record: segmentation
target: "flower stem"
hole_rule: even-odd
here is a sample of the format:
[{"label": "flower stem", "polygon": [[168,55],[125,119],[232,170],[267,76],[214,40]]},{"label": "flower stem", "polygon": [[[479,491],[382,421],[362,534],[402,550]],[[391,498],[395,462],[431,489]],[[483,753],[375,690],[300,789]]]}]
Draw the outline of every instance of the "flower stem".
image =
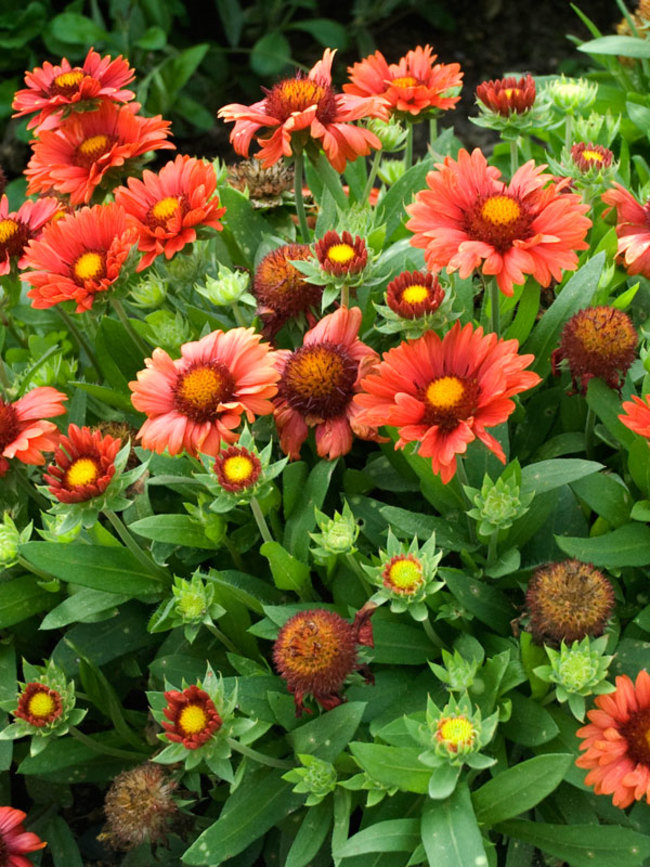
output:
[{"label": "flower stem", "polygon": [[296,208],[301,235],[304,243],[309,243],[311,239],[307,221],[302,190],[304,171],[304,156],[302,151],[295,153],[294,160],[294,193]]},{"label": "flower stem", "polygon": [[15,476],[19,488],[20,488],[26,493],[29,498],[33,499],[36,505],[42,510],[46,510],[49,508],[50,504],[46,498],[37,491],[35,485],[30,480],[26,478],[20,470],[16,471]]},{"label": "flower stem", "polygon": [[510,169],[511,177],[514,175],[518,168],[519,159],[518,158],[518,152],[519,142],[518,138],[517,138],[510,141]]},{"label": "flower stem", "polygon": [[236,740],[229,737],[227,742],[231,749],[259,763],[272,767],[279,768],[285,770],[289,770],[295,766],[290,762],[269,756],[240,743]]},{"label": "flower stem", "polygon": [[116,531],[121,539],[129,550],[130,550],[149,574],[153,572],[158,576],[167,578],[167,573],[153,561],[149,555],[144,551],[134,538],[120,517],[111,510],[105,509],[101,512],[108,520]]},{"label": "flower stem", "polygon": [[565,147],[568,153],[570,153],[572,147],[573,141],[573,117],[571,113],[567,112],[565,119]]},{"label": "flower stem", "polygon": [[341,285],[341,292],[340,303],[341,307],[349,307],[349,301],[350,295],[349,286],[346,282]]},{"label": "flower stem", "polygon": [[86,746],[99,753],[117,758],[127,759],[138,763],[150,757],[149,753],[131,751],[123,750],[100,743],[94,739],[89,737],[79,730],[74,726],[69,726],[69,732],[71,736]]},{"label": "flower stem", "polygon": [[588,406],[585,424],[585,447],[586,457],[588,460],[592,460],[594,456],[594,436],[595,414],[592,408]]},{"label": "flower stem", "polygon": [[212,623],[205,623],[206,628],[232,653],[239,654],[239,651],[235,644],[220,630]]},{"label": "flower stem", "polygon": [[382,155],[382,150],[376,150],[373,156],[367,180],[361,198],[361,204],[367,204],[372,189],[376,178]]},{"label": "flower stem", "polygon": [[83,349],[87,356],[99,379],[103,378],[102,377],[101,369],[93,349],[85,337],[79,330],[71,317],[60,305],[56,305],[55,310],[66,326],[72,338],[78,345],[79,349]]},{"label": "flower stem", "polygon": [[407,132],[404,163],[405,171],[407,171],[411,168],[413,161],[413,148],[414,126],[412,123],[408,123],[407,128]]},{"label": "flower stem", "polygon": [[488,547],[487,560],[487,566],[493,565],[497,558],[498,548],[498,536],[499,532],[498,529],[495,529],[490,536]]},{"label": "flower stem", "polygon": [[493,279],[490,284],[491,306],[491,330],[500,338],[500,291],[497,282]]},{"label": "flower stem", "polygon": [[111,297],[110,301],[113,308],[125,330],[128,334],[138,351],[142,354],[143,358],[150,355],[150,349],[134,329],[127,315],[121,302],[118,298]]},{"label": "flower stem", "polygon": [[422,624],[425,632],[431,643],[438,647],[444,646],[444,642],[442,640],[437,634],[433,626],[430,621],[428,614],[426,619],[422,621]]},{"label": "flower stem", "polygon": [[362,586],[369,598],[372,594],[372,589],[359,563],[352,553],[348,553],[344,556],[352,569],[359,579]]},{"label": "flower stem", "polygon": [[16,562],[26,570],[33,574],[43,581],[50,582],[56,580],[52,575],[40,570],[19,554],[16,557]]},{"label": "flower stem", "polygon": [[253,496],[251,499],[249,504],[263,540],[265,542],[270,542],[274,541],[271,533],[263,514],[257,498]]},{"label": "flower stem", "polygon": [[432,149],[434,143],[437,139],[438,135],[437,130],[437,117],[431,117],[429,121],[429,145]]}]

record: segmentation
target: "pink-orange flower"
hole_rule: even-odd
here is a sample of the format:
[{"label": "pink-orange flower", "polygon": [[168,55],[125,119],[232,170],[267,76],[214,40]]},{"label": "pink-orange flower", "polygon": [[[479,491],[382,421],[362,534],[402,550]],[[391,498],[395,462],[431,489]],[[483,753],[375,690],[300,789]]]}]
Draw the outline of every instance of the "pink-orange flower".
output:
[{"label": "pink-orange flower", "polygon": [[618,416],[619,419],[626,427],[650,440],[650,395],[646,395],[642,398],[632,394],[630,401],[623,401],[622,406],[624,413]]},{"label": "pink-orange flower", "polygon": [[26,817],[26,812],[7,806],[0,806],[0,845],[1,867],[32,867],[32,862],[24,854],[42,849],[48,844],[38,837],[35,833],[26,831],[23,824]]},{"label": "pink-orange flower", "polygon": [[174,360],[161,348],[155,349],[151,358],[145,360],[146,369],[137,373],[137,380],[130,383],[134,408],[148,415],[138,434],[145,448],[160,453],[167,449],[172,456],[184,451],[194,456],[201,452],[214,457],[219,453],[222,440],[230,444],[236,442],[239,436],[233,431],[239,424],[243,413],[251,424],[257,415],[267,415],[274,410],[270,399],[276,394],[279,375],[274,364],[274,353],[251,328],[235,328],[225,332],[217,330],[200,339],[181,346],[181,358]]},{"label": "pink-orange flower", "polygon": [[501,340],[493,332],[484,336],[482,328],[457,324],[442,338],[432,331],[388,351],[379,365],[361,381],[362,392],[353,399],[360,410],[358,421],[367,425],[397,427],[400,434],[395,448],[403,448],[409,442],[419,442],[418,455],[431,458],[433,472],[440,475],[444,484],[456,473],[456,455],[465,453],[468,444],[478,437],[503,463],[505,458],[501,445],[485,429],[505,422],[515,408],[512,396],[536,385],[541,380],[537,374],[523,369],[533,360],[533,355],[517,355],[517,340]]},{"label": "pink-orange flower", "polygon": [[596,709],[589,711],[587,715],[590,722],[575,733],[583,739],[579,749],[586,751],[576,761],[577,766],[589,771],[585,778],[585,783],[593,787],[596,794],[613,795],[613,804],[623,809],[636,801],[646,800],[650,804],[650,676],[646,670],[640,670],[634,683],[627,675],[616,677],[616,691],[595,697]]},{"label": "pink-orange flower", "polygon": [[56,192],[69,195],[72,205],[88,203],[99,184],[108,181],[107,174],[111,169],[126,171],[125,163],[152,150],[175,148],[167,139],[170,123],[159,116],[147,118],[134,113],[140,107],[135,103],[121,107],[112,102],[103,102],[96,111],[75,113],[63,119],[57,129],[41,131],[33,146],[33,155],[25,171],[28,181],[27,194]]},{"label": "pink-orange flower", "polygon": [[48,466],[44,479],[49,486],[49,491],[62,503],[77,503],[87,501],[103,494],[115,474],[115,458],[122,444],[121,440],[102,434],[101,430],[91,431],[86,425],[80,429],[77,425],[71,424],[68,429],[67,436],[61,436],[54,457],[54,463]]},{"label": "pink-orange flower", "polygon": [[84,208],[48,225],[39,240],[31,241],[26,251],[27,265],[36,270],[25,272],[24,278],[32,287],[27,294],[32,300],[32,307],[39,309],[48,308],[65,301],[75,300],[77,313],[90,309],[97,294],[106,292],[119,276],[123,264],[136,238],[136,230],[127,227],[125,209],[114,203]]},{"label": "pink-orange flower", "polygon": [[[606,191],[602,196],[603,202],[617,209],[617,219],[616,232],[618,239],[618,248],[617,253],[629,275],[641,274],[646,277],[650,277],[650,200],[646,201],[643,205],[627,190],[618,183],[614,183],[614,188]],[[607,214],[611,207],[602,213]]]},{"label": "pink-orange flower", "polygon": [[147,170],[143,172],[143,179],[127,178],[127,187],[119,187],[114,191],[115,201],[123,206],[127,213],[127,219],[139,232],[138,249],[145,254],[135,270],[140,271],[149,266],[157,256],[164,254],[168,260],[186,245],[195,241],[197,236],[196,227],[207,226],[217,230],[223,229],[219,219],[225,212],[216,195],[216,175],[213,167],[204,161],[184,155],[178,155],[175,160],[167,163],[157,174]]},{"label": "pink-orange flower", "polygon": [[81,66],[72,66],[65,57],[57,66],[47,62],[25,74],[26,88],[16,92],[12,106],[15,111],[14,118],[38,112],[28,123],[28,129],[38,126],[43,130],[57,125],[66,110],[86,110],[96,107],[99,100],[124,103],[134,99],[135,93],[124,88],[135,78],[135,72],[121,56],[113,59],[109,55],[102,57],[92,47]]},{"label": "pink-orange flower", "polygon": [[342,85],[344,92],[361,97],[382,96],[388,101],[391,111],[414,117],[435,109],[447,110],[453,108],[460,98],[454,91],[462,86],[463,74],[458,63],[435,63],[437,56],[429,44],[411,50],[395,64],[388,64],[383,54],[379,51],[348,68],[351,83]]},{"label": "pink-orange flower", "polygon": [[501,179],[499,169],[489,165],[479,148],[470,153],[462,148],[457,161],[449,157],[426,176],[428,189],[419,192],[414,203],[406,208],[411,217],[406,226],[415,233],[410,244],[424,249],[427,268],[436,273],[445,267],[449,273],[458,270],[462,279],[481,266],[484,275],[495,275],[500,290],[507,295],[513,295],[513,286],[523,284],[528,273],[543,286],[548,286],[552,278],[561,280],[563,271],[577,268],[578,258],[575,251],[588,248],[585,238],[591,222],[585,215],[589,207],[578,194],[565,191],[571,180],[564,179],[556,183],[551,175],[543,173],[544,166],[536,166],[530,161],[516,171],[508,185]]},{"label": "pink-orange flower", "polygon": [[36,201],[26,200],[16,212],[9,212],[8,198],[4,194],[0,200],[0,275],[8,274],[14,260],[20,270],[26,267],[25,248],[28,242],[32,239],[38,238],[44,226],[59,210],[60,204],[56,198],[52,197],[41,198]]},{"label": "pink-orange flower", "polygon": [[354,434],[365,440],[380,440],[374,427],[358,423],[359,409],[351,400],[359,388],[360,379],[378,362],[377,353],[357,338],[362,316],[360,308],[341,307],[327,315],[305,334],[302,347],[293,352],[279,349],[276,354],[281,375],[275,406],[275,419],[283,451],[292,459],[299,459],[301,446],[314,426],[318,456],[332,460],[350,452]]},{"label": "pink-orange flower", "polygon": [[236,152],[241,155],[248,156],[251,141],[260,129],[268,130],[270,135],[257,138],[263,167],[268,168],[281,159],[302,151],[307,144],[313,143],[322,148],[328,160],[338,172],[343,172],[347,162],[370,153],[371,148],[381,149],[381,142],[370,130],[355,126],[352,122],[368,117],[387,119],[386,101],[375,96],[360,96],[336,93],[332,87],[331,66],[335,51],[326,48],[322,57],[309,72],[307,77],[300,76],[282,80],[267,92],[265,98],[251,105],[229,104],[219,109],[218,116],[226,121],[235,123],[230,139]]},{"label": "pink-orange flower", "polygon": [[491,111],[504,117],[508,117],[511,113],[522,114],[533,108],[536,96],[536,89],[534,79],[529,74],[519,79],[508,77],[502,79],[486,81],[479,84],[476,90],[476,97]]},{"label": "pink-orange flower", "polygon": [[62,401],[67,400],[67,395],[49,386],[35,388],[13,403],[4,402],[0,397],[0,476],[4,475],[9,468],[8,459],[16,458],[24,464],[41,465],[45,463],[43,451],[54,451],[58,441],[58,430],[55,424],[45,419],[63,414],[65,410]]}]

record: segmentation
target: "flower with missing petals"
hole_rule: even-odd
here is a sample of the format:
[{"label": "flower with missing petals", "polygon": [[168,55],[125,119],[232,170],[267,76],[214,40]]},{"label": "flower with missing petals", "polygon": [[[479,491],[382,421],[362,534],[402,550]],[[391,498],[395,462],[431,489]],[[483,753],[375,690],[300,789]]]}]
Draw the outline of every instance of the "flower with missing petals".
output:
[{"label": "flower with missing petals", "polygon": [[256,268],[253,283],[252,292],[258,302],[258,313],[264,322],[263,333],[271,339],[286,322],[313,307],[319,306],[324,287],[307,282],[305,277],[291,261],[313,259],[313,253],[310,245],[293,243],[280,246],[264,256]]},{"label": "flower with missing petals", "polygon": [[514,114],[523,114],[529,111],[535,103],[536,91],[534,79],[529,74],[519,79],[512,77],[507,77],[497,80],[485,81],[478,85],[476,91],[476,97],[489,110],[504,117]]},{"label": "flower with missing petals", "polygon": [[[620,184],[614,183],[613,188],[608,190],[602,195],[602,199],[605,204],[616,208],[617,214],[616,232],[618,240],[617,255],[629,275],[641,274],[646,277],[650,277],[650,201],[641,204],[633,195]],[[603,212],[604,217],[611,207]]]},{"label": "flower with missing petals", "polygon": [[177,785],[167,770],[158,764],[148,762],[122,772],[116,776],[106,794],[104,808],[107,822],[97,839],[107,842],[116,849],[131,850],[145,842],[152,843],[164,841],[178,812],[178,808],[173,798],[173,793]]},{"label": "flower with missing petals", "polygon": [[25,249],[29,241],[39,237],[44,227],[59,211],[60,204],[55,197],[45,197],[34,201],[26,200],[16,212],[9,212],[8,199],[4,194],[0,201],[0,276],[9,273],[13,262],[21,270],[28,266],[25,254]]},{"label": "flower with missing petals", "polygon": [[54,463],[48,466],[44,479],[49,486],[50,493],[61,503],[80,503],[102,495],[108,487],[115,473],[115,459],[122,444],[121,440],[102,434],[101,430],[96,430],[71,424],[68,429],[67,436],[61,436],[54,457]]},{"label": "flower with missing petals", "polygon": [[35,833],[26,831],[23,824],[27,814],[24,811],[7,806],[0,806],[0,867],[32,867],[32,862],[24,855],[43,849],[48,843],[41,840]]},{"label": "flower with missing petals", "polygon": [[645,395],[642,399],[636,395],[632,395],[630,401],[626,401],[622,403],[622,408],[625,413],[618,416],[619,420],[627,427],[636,433],[650,440],[650,395]]},{"label": "flower with missing petals", "polygon": [[54,451],[58,442],[58,431],[56,425],[46,419],[63,414],[65,410],[62,401],[67,400],[67,395],[49,386],[44,386],[33,389],[14,403],[10,403],[0,399],[0,477],[6,473],[9,468],[9,459],[15,458],[25,464],[41,465],[45,463],[43,452]]}]

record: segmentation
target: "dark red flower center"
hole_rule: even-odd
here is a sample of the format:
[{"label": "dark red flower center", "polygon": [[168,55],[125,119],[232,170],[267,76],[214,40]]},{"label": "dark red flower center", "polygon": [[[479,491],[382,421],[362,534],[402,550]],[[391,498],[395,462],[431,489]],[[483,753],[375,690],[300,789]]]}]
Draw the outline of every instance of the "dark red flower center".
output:
[{"label": "dark red flower center", "polygon": [[303,415],[329,419],[338,416],[345,411],[353,395],[353,387],[357,377],[358,365],[343,346],[329,342],[324,342],[316,344],[304,346],[295,351],[286,364],[279,386],[279,392],[287,401],[292,408]]},{"label": "dark red flower center", "polygon": [[18,219],[8,217],[0,220],[0,260],[10,257],[20,257],[26,244],[31,237],[31,233],[28,226]]},{"label": "dark red flower center", "polygon": [[337,114],[335,93],[328,84],[318,82],[309,78],[297,76],[291,79],[285,79],[274,86],[267,94],[265,102],[265,112],[276,118],[283,123],[293,114],[302,112],[314,105],[317,105],[316,116],[322,123],[331,123]]},{"label": "dark red flower center", "polygon": [[633,761],[650,767],[650,708],[644,708],[632,714],[627,722],[621,725],[620,729],[628,744],[628,752]]},{"label": "dark red flower center", "polygon": [[510,249],[514,240],[519,239],[523,240],[531,236],[532,216],[525,207],[514,197],[505,193],[479,198],[471,212],[467,215],[466,224],[466,230],[472,239],[487,243],[494,247],[498,252],[503,253]]},{"label": "dark red flower center", "polygon": [[96,162],[109,151],[114,141],[114,138],[105,134],[96,134],[85,139],[76,147],[74,160],[75,164],[82,167],[88,168]]},{"label": "dark red flower center", "polygon": [[225,365],[216,361],[196,364],[183,373],[179,374],[174,390],[174,398],[176,409],[182,414],[197,422],[201,423],[213,420],[218,413],[220,404],[231,399],[235,388],[235,383],[232,375]]},{"label": "dark red flower center", "polygon": [[0,400],[0,455],[7,446],[15,440],[20,430],[20,426],[16,411],[12,404]]},{"label": "dark red flower center", "polygon": [[81,81],[86,77],[84,72],[79,68],[74,68],[69,71],[62,73],[54,78],[48,90],[48,95],[53,96],[58,95],[71,96],[78,92]]},{"label": "dark red flower center", "polygon": [[475,413],[480,392],[480,388],[477,380],[470,380],[452,375],[447,375],[432,380],[422,392],[422,398],[425,404],[425,413],[423,421],[428,425],[437,425],[443,433],[449,432],[455,429],[459,422],[466,419]]}]

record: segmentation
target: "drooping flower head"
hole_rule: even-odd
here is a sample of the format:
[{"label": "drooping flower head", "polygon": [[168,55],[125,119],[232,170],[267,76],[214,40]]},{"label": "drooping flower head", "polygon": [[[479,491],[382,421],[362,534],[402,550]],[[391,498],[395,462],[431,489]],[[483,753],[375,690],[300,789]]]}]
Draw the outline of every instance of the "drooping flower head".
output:
[{"label": "drooping flower head", "polygon": [[172,778],[168,770],[159,764],[148,762],[122,772],[116,776],[106,794],[104,805],[106,824],[98,838],[118,849],[133,849],[145,842],[154,843],[165,840],[178,810],[173,794],[177,784]]},{"label": "drooping flower head", "polygon": [[530,616],[529,627],[535,641],[540,644],[546,642],[558,644],[562,641],[569,644],[586,636],[597,637],[602,634],[614,608],[614,592],[611,583],[601,572],[591,565],[575,560],[568,560],[542,566],[535,571],[528,584],[526,595],[526,606]]},{"label": "drooping flower head", "polygon": [[573,162],[582,173],[587,174],[591,173],[596,174],[612,166],[613,154],[611,150],[601,145],[590,143],[580,142],[573,145],[571,149],[571,157]]},{"label": "drooping flower head", "polygon": [[425,258],[428,268],[435,273],[445,267],[449,273],[458,270],[461,278],[468,278],[477,267],[486,275],[495,275],[500,291],[509,296],[513,294],[513,286],[523,284],[529,273],[543,286],[548,286],[552,278],[561,280],[563,270],[574,270],[579,262],[575,251],[586,249],[588,245],[584,239],[591,222],[585,215],[589,207],[578,194],[567,192],[568,179],[557,182],[531,160],[517,170],[508,185],[500,179],[500,170],[489,164],[479,148],[470,153],[461,148],[457,161],[448,156],[427,175],[427,189],[416,194],[415,202],[406,208],[411,217],[406,226],[414,233],[411,244],[425,249]]},{"label": "drooping flower head", "polygon": [[276,669],[285,680],[289,690],[294,696],[297,717],[306,709],[303,703],[306,696],[310,695],[327,711],[343,702],[340,691],[347,676],[356,670],[362,669],[368,682],[372,677],[359,663],[357,656],[357,645],[373,646],[372,629],[369,619],[376,607],[367,605],[357,613],[352,624],[336,613],[325,609],[315,609],[299,612],[288,619],[280,631],[274,645],[273,656]]},{"label": "drooping flower head", "polygon": [[84,111],[96,108],[100,100],[124,104],[135,98],[135,93],[124,88],[135,78],[135,72],[121,55],[114,59],[107,55],[102,58],[92,47],[81,66],[72,66],[66,58],[56,65],[46,62],[25,75],[26,88],[16,92],[12,105],[15,112],[13,117],[20,117],[37,112],[27,125],[28,130],[39,125],[40,130],[54,128],[69,110]]},{"label": "drooping flower head", "polygon": [[256,139],[261,148],[258,153],[264,168],[268,168],[285,156],[289,157],[307,147],[322,148],[328,160],[338,172],[343,172],[347,162],[370,153],[371,148],[379,149],[381,145],[378,138],[368,130],[351,123],[370,116],[387,119],[388,115],[385,101],[375,96],[362,97],[349,94],[339,94],[332,88],[331,67],[335,51],[325,48],[324,55],[306,75],[282,80],[266,92],[266,98],[249,106],[231,103],[219,109],[218,116],[226,121],[235,123],[230,139],[236,152],[247,158],[252,140],[260,130],[267,130],[270,134]]},{"label": "drooping flower head", "polygon": [[177,743],[182,743],[184,747],[191,750],[196,749],[205,743],[221,728],[222,720],[220,715],[208,693],[194,685],[181,691],[171,690],[164,693],[168,704],[163,712],[169,722],[162,722],[166,738],[170,741]]},{"label": "drooping flower head", "polygon": [[24,856],[28,853],[43,849],[47,845],[47,841],[42,841],[35,833],[26,831],[23,824],[27,814],[24,811],[7,806],[0,806],[0,866],[5,867],[32,867],[32,861]]},{"label": "drooping flower head", "polygon": [[297,459],[310,428],[314,426],[318,456],[332,460],[350,451],[354,434],[363,439],[378,440],[377,431],[372,427],[358,422],[359,409],[351,400],[359,388],[360,380],[378,360],[377,352],[359,340],[358,333],[362,316],[360,309],[342,307],[324,317],[305,335],[302,347],[293,352],[279,349],[276,354],[281,375],[275,406],[275,421],[279,432],[281,449],[292,459]]},{"label": "drooping flower head", "polygon": [[435,63],[437,56],[429,44],[408,51],[396,64],[388,64],[383,54],[379,51],[348,68],[350,83],[343,85],[343,90],[347,93],[362,97],[381,96],[387,100],[392,114],[396,113],[408,120],[422,119],[435,110],[452,110],[460,98],[458,91],[462,85],[463,74],[458,63]]},{"label": "drooping flower head", "polygon": [[198,227],[207,226],[217,230],[223,229],[219,219],[225,212],[216,195],[216,174],[213,166],[201,160],[179,154],[173,161],[169,161],[158,173],[144,170],[142,181],[132,177],[127,178],[127,187],[118,187],[114,193],[115,201],[125,208],[128,223],[138,230],[138,249],[145,254],[135,270],[140,271],[149,266],[157,256],[164,254],[169,259],[186,245],[196,240]]},{"label": "drooping flower head", "polygon": [[612,795],[613,804],[622,809],[637,801],[645,800],[650,804],[650,676],[644,668],[638,674],[634,683],[627,675],[617,676],[616,681],[616,690],[608,695],[598,695],[595,700],[596,708],[588,712],[589,723],[575,732],[583,740],[578,747],[584,752],[576,761],[577,766],[588,771],[585,780],[586,785],[593,786],[596,794]]},{"label": "drooping flower head", "polygon": [[104,493],[115,473],[115,458],[122,444],[121,440],[102,434],[101,430],[96,430],[71,424],[66,436],[61,436],[54,457],[54,463],[48,466],[44,479],[49,486],[49,491],[60,503],[77,503],[92,499]]},{"label": "drooping flower head", "polygon": [[88,204],[97,187],[103,183],[107,184],[117,173],[128,173],[128,162],[152,150],[175,148],[168,140],[170,122],[159,116],[148,118],[137,115],[134,110],[140,107],[136,103],[120,107],[112,102],[104,102],[96,111],[71,114],[56,129],[42,131],[33,146],[33,155],[25,171],[28,181],[27,194],[55,192],[69,196],[71,205]]},{"label": "drooping flower head", "polygon": [[536,95],[536,89],[534,80],[530,74],[518,79],[512,76],[496,80],[485,81],[478,85],[476,91],[476,98],[491,111],[504,117],[508,117],[511,113],[522,114],[530,110],[534,106]]},{"label": "drooping flower head", "polygon": [[124,263],[136,239],[135,229],[128,227],[124,208],[114,203],[84,208],[47,225],[40,239],[30,242],[26,251],[27,264],[32,270],[25,273],[24,278],[32,287],[27,294],[35,309],[45,309],[66,301],[75,301],[78,314],[91,308],[97,296],[108,291],[119,277]]},{"label": "drooping flower head", "polygon": [[314,258],[310,244],[287,244],[274,249],[261,260],[255,271],[252,291],[258,303],[258,312],[264,322],[263,333],[270,338],[290,319],[311,308],[319,305],[323,290],[322,286],[308,283],[304,275],[292,264],[292,260],[304,260]]},{"label": "drooping flower head", "polygon": [[315,243],[315,254],[322,268],[326,273],[341,277],[353,276],[359,274],[366,267],[368,256],[367,248],[364,239],[357,235],[354,239],[349,232],[345,231],[340,235],[336,231],[330,230]]},{"label": "drooping flower head", "polygon": [[628,428],[650,440],[650,395],[645,395],[642,399],[636,395],[632,395],[630,401],[626,401],[622,403],[622,408],[625,413],[618,416],[619,420]]},{"label": "drooping flower head", "polygon": [[[641,204],[631,193],[618,183],[614,183],[613,188],[608,190],[602,195],[602,199],[606,204],[616,208],[617,214],[616,232],[618,239],[618,245],[617,254],[628,274],[633,275],[640,274],[646,277],[650,277],[650,201]],[[602,212],[604,217],[611,207]]]},{"label": "drooping flower head", "polygon": [[181,358],[174,360],[161,348],[155,349],[151,358],[145,360],[146,369],[137,373],[137,381],[129,382],[134,407],[148,416],[137,435],[145,448],[161,453],[166,449],[173,456],[185,450],[195,457],[199,451],[214,457],[219,453],[222,440],[232,445],[239,436],[233,431],[240,423],[243,413],[251,424],[257,415],[264,415],[274,411],[270,400],[276,393],[279,374],[274,365],[274,354],[253,329],[235,328],[225,332],[217,330],[196,341],[181,345]]},{"label": "drooping flower head", "polygon": [[400,433],[395,448],[404,448],[408,442],[419,442],[418,455],[432,458],[432,469],[446,484],[456,473],[456,455],[465,453],[468,444],[478,437],[503,463],[506,459],[500,444],[485,429],[505,422],[516,407],[510,397],[536,385],[541,380],[536,373],[524,370],[533,360],[533,355],[517,355],[517,340],[501,340],[493,333],[484,335],[481,327],[475,328],[469,323],[461,328],[457,322],[443,338],[432,332],[388,351],[381,362],[361,383],[361,393],[353,400],[360,409],[359,421],[366,424],[396,426]]},{"label": "drooping flower head", "polygon": [[558,366],[563,359],[567,362],[575,389],[584,394],[591,378],[599,377],[611,388],[620,392],[626,374],[635,358],[638,335],[629,316],[617,308],[606,306],[597,306],[579,311],[568,320],[562,331],[558,348],[553,351],[551,360],[554,373],[558,373]]},{"label": "drooping flower head", "polygon": [[444,292],[437,278],[429,272],[414,271],[402,273],[389,283],[386,289],[386,301],[389,308],[399,316],[405,319],[415,319],[435,312],[440,306],[444,298]]},{"label": "drooping flower head", "polygon": [[27,266],[25,254],[25,248],[29,241],[39,237],[43,228],[59,210],[60,204],[55,197],[46,197],[35,200],[26,200],[16,212],[9,212],[8,199],[4,194],[0,200],[0,276],[9,274],[13,261],[20,270]]},{"label": "drooping flower head", "polygon": [[67,395],[49,386],[36,387],[12,404],[0,399],[0,476],[4,475],[9,467],[8,459],[16,458],[24,464],[42,465],[46,462],[42,452],[54,451],[58,441],[58,431],[56,425],[46,419],[63,414],[66,410],[62,402],[67,400]]}]

